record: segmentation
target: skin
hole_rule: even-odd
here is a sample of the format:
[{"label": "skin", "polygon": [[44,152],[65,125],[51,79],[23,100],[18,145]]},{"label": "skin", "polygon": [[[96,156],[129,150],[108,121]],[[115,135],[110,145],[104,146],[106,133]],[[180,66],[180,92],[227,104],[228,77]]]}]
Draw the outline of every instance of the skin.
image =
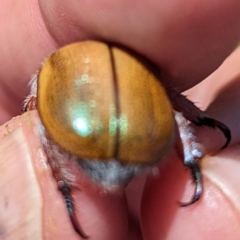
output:
[{"label": "skin", "polygon": [[[33,0],[2,0],[0,4],[0,28],[4,34],[0,35],[1,48],[0,89],[0,120],[2,124],[20,113],[21,103],[29,91],[27,85],[29,78],[40,66],[42,61],[52,52],[61,46],[74,41],[94,39],[117,42],[132,48],[150,59],[162,68],[163,76],[162,80],[180,90],[187,90],[206,78],[202,83],[187,92],[188,96],[202,108],[208,108],[209,114],[225,123],[232,131],[233,142],[227,150],[218,151],[224,141],[220,132],[207,129],[197,129],[197,133],[208,154],[202,161],[205,191],[201,201],[187,208],[178,208],[176,200],[187,201],[192,193],[189,176],[175,153],[171,153],[166,162],[160,168],[160,178],[156,170],[148,179],[145,186],[146,173],[138,177],[127,187],[126,191],[129,202],[127,209],[126,198],[122,192],[114,194],[99,193],[87,180],[81,186],[81,192],[75,189],[74,194],[77,205],[78,218],[85,232],[93,239],[126,239],[131,240],[144,238],[145,240],[160,239],[200,239],[238,239],[240,226],[239,217],[240,212],[239,199],[239,136],[238,108],[239,104],[239,71],[240,49],[236,50],[217,71],[215,71],[236,47],[239,41],[240,19],[240,4],[238,0],[212,2],[206,1],[156,1],[104,1],[77,1]],[[36,128],[39,122],[37,112],[32,112],[11,120],[8,124],[0,128],[0,178],[1,198],[0,235],[8,239],[50,239],[80,239],[73,230],[68,218],[64,203],[44,157]],[[140,200],[143,206],[140,212]],[[140,230],[140,222],[142,226],[142,234]],[[129,218],[129,231],[127,224]]]}]

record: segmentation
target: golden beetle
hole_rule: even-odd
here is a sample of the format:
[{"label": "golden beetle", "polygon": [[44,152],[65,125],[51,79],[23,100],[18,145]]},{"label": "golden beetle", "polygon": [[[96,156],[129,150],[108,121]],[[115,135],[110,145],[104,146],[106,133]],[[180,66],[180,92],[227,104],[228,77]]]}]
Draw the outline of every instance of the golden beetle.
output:
[{"label": "golden beetle", "polygon": [[[173,89],[164,87],[160,80],[160,72],[158,68],[144,58],[120,46],[93,41],[73,43],[60,49],[49,57],[38,74],[33,78],[31,92],[24,103],[24,111],[37,109],[42,123],[44,127],[42,141],[47,156],[60,190],[64,195],[71,220],[75,229],[84,239],[88,236],[82,231],[76,219],[71,194],[71,181],[63,170],[67,165],[67,161],[75,161],[77,167],[81,167],[97,182],[101,183],[104,187],[126,185],[132,177],[144,169],[160,161],[178,141],[182,155],[184,165],[190,169],[196,185],[194,196],[190,201],[181,205],[186,206],[195,202],[200,198],[202,191],[202,179],[198,160],[202,158],[203,154],[187,121],[199,126],[203,125],[220,128],[227,140],[223,147],[227,146],[231,138],[230,130],[221,122],[208,117],[191,102]],[[69,154],[71,158],[66,158],[62,152]]]}]

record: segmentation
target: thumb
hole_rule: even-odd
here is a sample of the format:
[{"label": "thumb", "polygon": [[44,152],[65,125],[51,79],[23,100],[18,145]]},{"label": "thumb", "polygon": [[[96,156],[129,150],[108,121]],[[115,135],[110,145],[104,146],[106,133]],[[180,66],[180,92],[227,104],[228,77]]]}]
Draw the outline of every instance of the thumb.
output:
[{"label": "thumb", "polygon": [[[46,157],[43,151],[38,134],[39,119],[36,111],[32,111],[13,119],[0,128],[0,187],[1,191],[0,202],[0,238],[9,239],[46,239],[71,239],[76,240],[81,238],[73,229],[66,208],[63,198],[57,188],[56,182],[52,176],[51,170],[47,163]],[[80,191],[73,196],[76,206],[78,219],[87,235],[91,236],[91,240],[98,239],[125,239],[127,232],[127,214],[125,197],[122,195],[106,194],[104,195],[93,189],[86,191]]]}]

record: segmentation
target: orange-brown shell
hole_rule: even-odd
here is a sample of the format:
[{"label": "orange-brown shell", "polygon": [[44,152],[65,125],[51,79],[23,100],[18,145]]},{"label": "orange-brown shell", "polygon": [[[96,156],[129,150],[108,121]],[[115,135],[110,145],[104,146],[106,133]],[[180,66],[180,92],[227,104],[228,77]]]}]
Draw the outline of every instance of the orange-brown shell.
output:
[{"label": "orange-brown shell", "polygon": [[151,69],[151,65],[144,59],[122,48],[94,41],[87,41],[69,45],[60,49],[48,58],[39,74],[38,83],[38,97],[37,104],[41,120],[51,138],[64,149],[77,157],[103,160],[108,160],[114,158],[124,163],[143,164],[150,164],[156,161],[165,154],[172,145],[175,125],[172,108],[163,86]]}]

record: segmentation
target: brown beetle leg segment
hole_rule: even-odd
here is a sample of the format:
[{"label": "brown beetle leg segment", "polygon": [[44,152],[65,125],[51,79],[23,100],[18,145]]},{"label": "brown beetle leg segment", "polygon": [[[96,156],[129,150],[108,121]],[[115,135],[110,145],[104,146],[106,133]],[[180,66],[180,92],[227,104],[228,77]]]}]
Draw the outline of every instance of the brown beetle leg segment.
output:
[{"label": "brown beetle leg segment", "polygon": [[178,142],[177,148],[178,152],[183,160],[184,160],[184,164],[191,172],[193,181],[195,184],[195,192],[192,198],[189,202],[183,203],[179,202],[180,206],[187,206],[192,204],[197,201],[198,201],[202,194],[203,190],[202,176],[199,161],[203,156],[203,151],[202,153],[201,145],[196,142],[195,136],[193,132],[193,130],[189,125],[187,121],[183,116],[181,113],[175,112],[175,118],[178,125],[179,135],[180,138]]},{"label": "brown beetle leg segment", "polygon": [[221,122],[214,119],[203,116],[197,116],[195,120],[191,121],[197,126],[204,126],[204,125],[212,128],[216,128],[216,127],[223,132],[224,136],[226,137],[226,141],[224,145],[220,148],[222,149],[227,147],[231,140],[231,133],[229,129],[226,125]]},{"label": "brown beetle leg segment", "polygon": [[76,215],[76,211],[75,210],[73,201],[71,191],[72,186],[67,183],[63,181],[59,181],[58,184],[59,189],[64,197],[66,205],[70,218],[72,224],[75,230],[82,238],[87,239],[88,237],[83,231],[79,223]]},{"label": "brown beetle leg segment", "polygon": [[182,112],[185,118],[190,121],[197,126],[207,126],[211,128],[218,128],[224,135],[226,139],[226,140],[225,144],[220,148],[224,148],[227,147],[231,140],[231,133],[229,128],[224,124],[214,119],[208,117],[205,112],[196,107],[194,104],[183,95],[175,90],[171,88],[167,88],[166,90],[171,101],[174,109],[175,110],[179,112]]}]

